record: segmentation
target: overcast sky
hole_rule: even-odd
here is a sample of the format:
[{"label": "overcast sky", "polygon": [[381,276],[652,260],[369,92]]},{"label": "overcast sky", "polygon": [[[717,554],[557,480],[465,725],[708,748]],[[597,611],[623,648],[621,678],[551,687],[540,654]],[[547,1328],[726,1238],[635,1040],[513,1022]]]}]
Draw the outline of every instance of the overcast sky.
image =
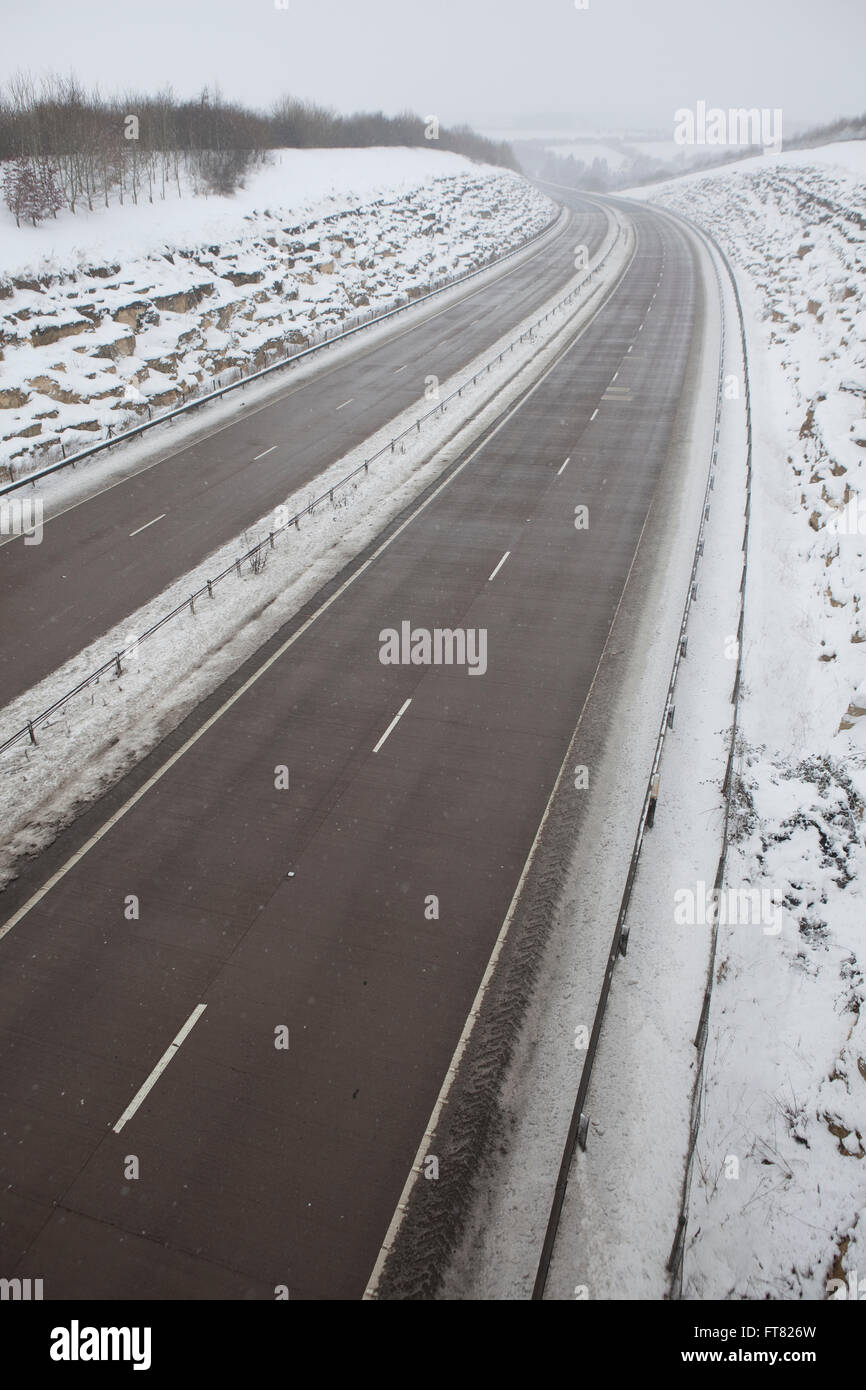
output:
[{"label": "overcast sky", "polygon": [[285,10],[275,0],[0,0],[0,79],[17,70],[74,72],[87,84],[97,81],[106,92],[173,86],[178,95],[191,95],[217,81],[225,96],[263,107],[285,91],[344,111],[362,108],[435,114],[446,123],[465,119],[481,127],[511,126],[533,117],[575,120],[580,125],[673,127],[673,111],[702,99],[711,105],[782,108],[786,123],[818,122],[866,110],[866,4],[859,0],[588,0],[588,9],[578,10],[574,0],[289,0]]}]

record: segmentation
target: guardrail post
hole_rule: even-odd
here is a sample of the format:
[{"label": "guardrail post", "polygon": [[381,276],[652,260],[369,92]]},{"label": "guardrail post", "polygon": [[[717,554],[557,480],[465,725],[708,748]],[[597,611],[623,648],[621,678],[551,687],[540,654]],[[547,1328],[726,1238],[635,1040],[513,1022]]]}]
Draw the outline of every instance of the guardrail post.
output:
[{"label": "guardrail post", "polygon": [[274,550],[275,544],[275,533],[270,531],[269,536],[270,548]]},{"label": "guardrail post", "polygon": [[120,676],[122,673],[121,658],[120,653],[115,652],[115,661],[116,675]]},{"label": "guardrail post", "polygon": [[30,739],[32,745],[37,746],[37,741],[34,728],[32,721],[28,721],[28,731]]},{"label": "guardrail post", "polygon": [[213,586],[212,581],[209,579],[206,581],[207,585],[208,594],[211,599],[214,597],[213,592]]}]

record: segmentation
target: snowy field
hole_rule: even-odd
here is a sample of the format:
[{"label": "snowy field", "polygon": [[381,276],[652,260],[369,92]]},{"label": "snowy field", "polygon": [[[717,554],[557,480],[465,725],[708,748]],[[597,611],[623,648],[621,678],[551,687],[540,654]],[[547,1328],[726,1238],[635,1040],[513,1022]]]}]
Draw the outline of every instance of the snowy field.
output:
[{"label": "snowy field", "polygon": [[520,176],[447,152],[393,148],[361,150],[283,150],[254,170],[235,197],[192,197],[189,189],[134,206],[112,206],[20,229],[5,208],[0,215],[0,481],[34,467],[89,444],[211,387],[213,379],[256,369],[408,297],[417,297],[432,283],[470,271],[521,243],[550,221],[553,205]]},{"label": "snowy field", "polygon": [[686,215],[716,236],[734,265],[747,319],[754,427],[754,489],[746,612],[737,842],[729,859],[727,888],[765,890],[781,901],[780,932],[751,925],[721,925],[707,1055],[703,1121],[699,1136],[685,1259],[684,1296],[694,1298],[819,1299],[844,1296],[842,1281],[866,1273],[866,946],[864,942],[864,805],[866,794],[866,615],[863,611],[866,551],[866,285],[864,278],[866,141],[747,159],[714,175],[693,175],[638,193]]}]

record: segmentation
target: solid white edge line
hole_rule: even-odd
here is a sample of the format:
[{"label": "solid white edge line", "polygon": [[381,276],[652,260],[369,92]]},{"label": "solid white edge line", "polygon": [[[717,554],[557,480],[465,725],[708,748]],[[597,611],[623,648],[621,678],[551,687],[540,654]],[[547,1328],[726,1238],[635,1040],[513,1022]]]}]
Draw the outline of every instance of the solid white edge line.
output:
[{"label": "solid white edge line", "polygon": [[496,576],[511,553],[510,551],[506,551],[489,577],[487,582],[491,582]]},{"label": "solid white edge line", "polygon": [[455,468],[419,504],[413,511],[342,584],[301,625],[152,775],[12,916],[0,929],[1,941],[110,831],[219,720],[306,632],[320,616],[332,606],[352,584],[358,580],[413,522],[467,467],[535,393],[546,379],[577,345],[601,313],[621,283],[634,258],[634,250],[616,284],[567,346],[484,436]]},{"label": "solid white edge line", "polygon": [[280,446],[275,445],[266,450],[262,453],[254,457],[253,461],[257,461],[265,456]]},{"label": "solid white edge line", "polygon": [[560,476],[569,463],[570,461],[570,456],[565,459],[565,460],[557,472],[557,476]]},{"label": "solid white edge line", "polygon": [[198,1004],[178,1033],[114,1126],[112,1131],[119,1134],[127,1122],[135,1113],[206,1008],[206,1004]]},{"label": "solid white edge line", "polygon": [[404,703],[400,710],[394,717],[372,751],[376,754],[383,745],[396,725],[412,702],[411,696]]},{"label": "solid white edge line", "polygon": [[129,534],[129,538],[132,538],[165,517],[168,513],[163,513],[149,522]]}]

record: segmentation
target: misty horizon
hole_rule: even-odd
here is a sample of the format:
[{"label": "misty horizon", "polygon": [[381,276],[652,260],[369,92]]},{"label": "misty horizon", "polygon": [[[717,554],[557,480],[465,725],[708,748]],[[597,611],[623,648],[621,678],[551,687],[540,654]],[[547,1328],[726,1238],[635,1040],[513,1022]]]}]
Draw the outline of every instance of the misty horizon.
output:
[{"label": "misty horizon", "polygon": [[[588,0],[581,10],[570,0],[540,0],[529,13],[524,5],[477,0],[470,7],[445,0],[435,8],[398,6],[395,0],[373,0],[361,9],[338,0],[264,0],[254,10],[233,0],[215,0],[206,8],[155,0],[140,16],[130,10],[120,31],[108,0],[82,0],[66,11],[37,0],[16,17],[0,61],[0,81],[4,86],[17,72],[74,74],[86,88],[97,84],[106,95],[171,87],[183,100],[217,86],[226,100],[264,111],[285,94],[345,113],[367,111],[432,113],[447,125],[467,123],[480,131],[554,129],[583,134],[669,133],[676,109],[702,101],[722,107],[782,108],[790,132],[859,114],[865,104],[860,59],[866,34],[866,15],[852,0],[827,0],[817,30],[813,6],[769,0],[759,6],[734,0],[718,12],[698,14],[682,0],[662,0],[650,10],[631,1]],[[105,72],[122,77],[105,83]]]}]

